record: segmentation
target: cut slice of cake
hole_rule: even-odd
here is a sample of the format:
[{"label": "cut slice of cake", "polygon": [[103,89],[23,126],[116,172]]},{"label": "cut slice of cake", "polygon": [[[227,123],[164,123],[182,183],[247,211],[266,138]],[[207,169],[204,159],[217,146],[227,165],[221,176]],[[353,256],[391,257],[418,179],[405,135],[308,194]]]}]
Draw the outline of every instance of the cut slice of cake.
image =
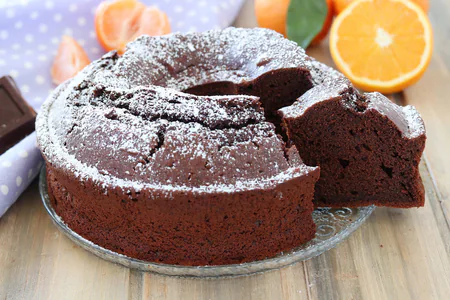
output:
[{"label": "cut slice of cake", "polygon": [[378,93],[359,94],[345,79],[319,85],[308,91],[291,106],[280,110],[283,120],[283,125],[291,142],[297,147],[302,158],[307,165],[321,167],[321,175],[315,190],[315,205],[331,207],[355,207],[369,205],[396,207],[419,207],[424,205],[424,190],[418,168],[426,140],[424,124],[418,112],[411,106],[402,107],[393,103],[386,97]]}]

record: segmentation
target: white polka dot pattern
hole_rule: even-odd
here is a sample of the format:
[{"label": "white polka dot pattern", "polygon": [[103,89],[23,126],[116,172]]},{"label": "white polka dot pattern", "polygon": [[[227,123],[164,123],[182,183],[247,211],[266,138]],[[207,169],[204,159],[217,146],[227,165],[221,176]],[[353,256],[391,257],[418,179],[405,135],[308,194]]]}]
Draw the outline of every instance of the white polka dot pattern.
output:
[{"label": "white polka dot pattern", "polygon": [[12,165],[13,164],[9,161],[6,160],[2,162],[2,167],[7,168],[11,167]]},{"label": "white polka dot pattern", "polygon": [[[63,34],[72,36],[82,45],[92,60],[99,58],[105,52],[97,41],[94,26],[94,12],[100,0],[30,0],[28,1],[9,1],[5,9],[0,9],[0,67],[1,75],[9,74],[15,79],[23,95],[30,104],[37,112],[42,103],[54,87],[50,75],[51,64]],[[201,31],[226,27],[232,22],[238,12],[243,0],[140,0],[146,4],[155,6],[166,12],[171,22],[172,31]],[[43,161],[35,144],[35,134],[33,134],[0,156],[0,217],[25,189],[38,173]]]},{"label": "white polka dot pattern", "polygon": [[0,156],[0,213],[5,212],[8,208],[27,187],[36,176],[40,167],[38,166],[42,165],[42,158],[36,144],[36,135],[33,133],[20,142],[15,146]]},{"label": "white polka dot pattern", "polygon": [[17,187],[20,187],[22,183],[22,177],[21,176],[17,176],[16,179],[16,183]]},{"label": "white polka dot pattern", "polygon": [[21,152],[20,150],[19,156],[23,158],[29,157],[28,156],[28,152],[26,150],[22,150]]},{"label": "white polka dot pattern", "polygon": [[8,196],[9,190],[9,189],[7,185],[1,185],[0,188],[1,193],[6,196],[7,194]]}]

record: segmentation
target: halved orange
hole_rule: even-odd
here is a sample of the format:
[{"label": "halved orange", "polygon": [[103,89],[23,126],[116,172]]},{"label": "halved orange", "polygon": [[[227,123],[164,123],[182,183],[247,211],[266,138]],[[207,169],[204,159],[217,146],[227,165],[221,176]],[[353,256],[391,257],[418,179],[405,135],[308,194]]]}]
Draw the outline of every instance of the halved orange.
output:
[{"label": "halved orange", "polygon": [[429,63],[432,54],[433,42],[431,25],[426,15],[419,6],[408,0],[357,0],[349,5],[335,20],[332,26],[330,34],[330,49],[333,59],[339,70],[347,76],[357,87],[369,91],[379,91],[385,93],[398,92],[419,80]]},{"label": "halved orange", "polygon": [[71,37],[67,36],[63,36],[51,69],[51,73],[52,79],[55,84],[60,84],[66,80],[73,77],[81,70],[90,63],[90,61],[86,53],[82,47]]},{"label": "halved orange", "polygon": [[97,9],[95,16],[95,26],[98,40],[106,51],[116,50],[120,53],[124,52],[126,44],[141,35],[145,34],[153,36],[168,34],[171,30],[167,15],[155,7],[147,7],[142,3],[135,0],[117,0],[113,1],[107,1],[100,4]]},{"label": "halved orange", "polygon": [[[333,0],[334,13],[337,15],[341,13],[350,3],[356,1],[354,0]],[[427,13],[429,9],[429,0],[408,0],[414,2],[417,4]]]}]

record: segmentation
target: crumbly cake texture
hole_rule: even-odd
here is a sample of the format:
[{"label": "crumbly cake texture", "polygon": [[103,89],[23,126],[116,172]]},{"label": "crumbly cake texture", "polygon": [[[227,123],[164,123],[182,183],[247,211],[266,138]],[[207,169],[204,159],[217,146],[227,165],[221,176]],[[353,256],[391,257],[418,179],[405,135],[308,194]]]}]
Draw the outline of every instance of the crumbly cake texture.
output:
[{"label": "crumbly cake texture", "polygon": [[[314,185],[319,176],[319,168],[303,165],[295,147],[287,149],[275,130],[275,126],[267,121],[259,98],[245,95],[201,96],[179,92],[206,82],[208,77],[200,69],[194,77],[187,74],[177,77],[182,68],[196,69],[191,64],[203,65],[207,62],[189,61],[199,49],[209,47],[215,58],[221,48],[223,59],[229,61],[226,68],[211,76],[210,82],[218,80],[217,74],[221,72],[226,79],[232,73],[236,84],[247,83],[283,66],[275,57],[267,57],[262,75],[256,73],[259,69],[256,65],[245,73],[238,72],[244,58],[237,58],[235,67],[231,58],[243,51],[235,40],[239,38],[256,42],[261,37],[260,45],[272,37],[284,42],[281,36],[265,30],[228,29],[222,32],[218,31],[187,35],[175,34],[158,38],[142,37],[130,44],[122,57],[112,52],[94,62],[73,79],[57,88],[41,109],[37,122],[38,142],[46,161],[49,193],[56,211],[71,229],[99,245],[134,258],[171,264],[192,265],[215,265],[245,262],[270,257],[306,242],[314,237],[315,226],[312,220]],[[315,64],[289,42],[290,47],[306,60],[286,65],[295,73],[312,78],[305,65]],[[183,81],[187,77],[196,79],[188,83]],[[307,88],[314,84],[310,79]],[[157,58],[164,51],[165,57]],[[272,70],[266,66],[272,62]],[[323,71],[318,63],[318,72]],[[170,75],[162,79],[161,74]]]},{"label": "crumbly cake texture", "polygon": [[400,207],[401,208],[424,206],[424,190],[418,167],[426,141],[424,124],[418,112],[411,106],[400,107],[379,93],[360,94],[347,82],[341,79],[337,81],[315,87],[308,91],[291,106],[280,110],[288,137],[299,150],[301,156],[308,165],[321,166],[321,176],[316,185],[315,196],[315,206],[348,207],[355,207],[374,204],[378,206]]}]

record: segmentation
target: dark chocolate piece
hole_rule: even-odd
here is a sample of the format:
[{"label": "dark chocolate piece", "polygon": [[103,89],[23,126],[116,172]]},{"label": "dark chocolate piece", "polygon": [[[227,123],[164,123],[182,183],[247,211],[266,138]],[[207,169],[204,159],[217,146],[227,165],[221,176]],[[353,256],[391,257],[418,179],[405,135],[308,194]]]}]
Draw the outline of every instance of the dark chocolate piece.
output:
[{"label": "dark chocolate piece", "polygon": [[5,76],[0,78],[0,154],[2,154],[26,136],[34,131],[36,113],[25,101],[11,76]]}]

